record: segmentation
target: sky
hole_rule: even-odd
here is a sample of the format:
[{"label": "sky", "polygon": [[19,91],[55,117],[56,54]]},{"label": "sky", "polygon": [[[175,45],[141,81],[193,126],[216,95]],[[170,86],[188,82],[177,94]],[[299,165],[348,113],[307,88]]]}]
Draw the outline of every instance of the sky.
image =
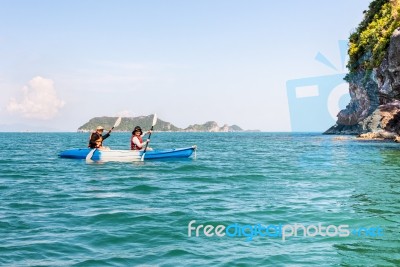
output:
[{"label": "sky", "polygon": [[[0,0],[0,130],[18,130],[22,127],[27,130],[74,131],[91,118],[97,116],[136,116],[157,113],[158,117],[184,128],[191,124],[215,121],[220,124],[236,124],[245,129],[257,129],[263,131],[322,131],[332,124],[339,108],[346,105],[346,84],[330,83],[335,75],[341,76],[347,71],[343,66],[343,44],[362,19],[370,1],[362,0],[305,0],[301,1],[289,0],[276,1],[266,0],[151,0],[147,1],[125,0],[108,1],[104,0]],[[323,88],[325,93],[314,92]],[[297,90],[293,99],[292,90]]]}]

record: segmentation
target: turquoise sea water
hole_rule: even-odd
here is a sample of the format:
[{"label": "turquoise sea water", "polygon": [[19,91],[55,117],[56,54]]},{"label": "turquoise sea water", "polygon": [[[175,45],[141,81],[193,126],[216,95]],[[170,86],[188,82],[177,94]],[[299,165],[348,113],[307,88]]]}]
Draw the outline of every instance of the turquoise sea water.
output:
[{"label": "turquoise sea water", "polygon": [[[185,147],[198,144],[197,159],[120,163],[86,164],[84,160],[59,159],[56,154],[65,149],[85,147],[88,137],[86,133],[0,133],[0,142],[4,148],[0,152],[0,266],[400,266],[400,144],[385,142],[364,142],[353,140],[337,140],[333,137],[316,134],[266,133],[154,133],[151,146],[155,148]],[[195,219],[194,228],[201,224],[214,226],[280,225],[347,225],[351,231],[360,227],[382,229],[378,236],[366,236],[366,231],[344,237],[335,236],[289,237],[284,242],[281,237],[255,236],[250,242],[248,237],[252,230],[248,227],[241,236],[206,237],[202,231],[198,238],[194,229],[188,237],[188,224]],[[130,135],[126,133],[114,133],[104,144],[115,149],[128,149]]]}]

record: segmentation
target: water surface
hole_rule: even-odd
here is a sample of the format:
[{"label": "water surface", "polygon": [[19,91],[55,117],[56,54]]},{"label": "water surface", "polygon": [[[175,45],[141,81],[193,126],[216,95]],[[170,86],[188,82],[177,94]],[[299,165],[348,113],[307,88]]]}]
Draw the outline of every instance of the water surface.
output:
[{"label": "water surface", "polygon": [[[168,148],[198,145],[197,159],[120,163],[86,164],[84,160],[61,159],[56,156],[63,149],[85,147],[89,135],[81,133],[0,133],[0,141],[4,148],[0,152],[0,265],[9,266],[272,266],[400,266],[400,145],[388,142],[364,142],[352,140],[337,140],[333,137],[316,134],[269,133],[153,133],[151,144],[154,148]],[[202,224],[218,225],[295,224],[348,225],[352,228],[380,226],[384,231],[383,236],[373,237],[360,236],[338,237],[292,237],[284,242],[279,238],[257,236],[250,242],[244,237],[188,237],[188,223],[196,219],[195,226]],[[128,149],[130,134],[126,133],[114,133],[104,144],[115,149]]]}]

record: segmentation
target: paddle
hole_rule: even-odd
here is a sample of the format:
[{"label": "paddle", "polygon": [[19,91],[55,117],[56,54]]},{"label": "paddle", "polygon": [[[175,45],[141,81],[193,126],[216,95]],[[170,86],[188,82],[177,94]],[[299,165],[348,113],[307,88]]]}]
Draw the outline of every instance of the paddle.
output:
[{"label": "paddle", "polygon": [[[150,138],[152,133],[150,132],[148,139],[147,140],[146,145],[141,158],[141,161],[144,161],[145,154],[149,143],[150,142]],[[157,116],[155,113],[154,115],[152,124],[151,129],[150,131],[152,131],[157,121]]]},{"label": "paddle", "polygon": [[[91,150],[86,157],[86,162],[91,162],[93,161],[92,158],[93,155],[97,149],[98,148],[95,148]],[[110,132],[116,127],[118,127],[120,125],[122,118],[120,117],[119,116],[115,123],[113,127],[111,128]]]}]

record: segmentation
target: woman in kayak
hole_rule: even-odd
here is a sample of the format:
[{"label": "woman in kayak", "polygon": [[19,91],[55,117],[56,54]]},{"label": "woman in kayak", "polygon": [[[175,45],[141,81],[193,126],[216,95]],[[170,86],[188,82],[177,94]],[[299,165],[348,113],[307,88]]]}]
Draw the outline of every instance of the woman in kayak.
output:
[{"label": "woman in kayak", "polygon": [[102,135],[104,130],[105,129],[101,126],[96,127],[96,131],[91,133],[91,135],[89,139],[89,143],[88,147],[92,149],[96,148],[101,149],[107,149],[107,147],[103,147],[103,141],[110,136],[111,130],[112,132],[111,128],[105,135]]},{"label": "woman in kayak", "polygon": [[[131,142],[131,150],[143,150],[148,142],[149,142],[149,138],[147,141],[143,142],[143,136],[146,134],[150,134],[151,132],[149,129],[144,135],[140,126],[136,126],[133,131],[132,133]],[[153,150],[149,147],[147,147],[147,150]]]}]

